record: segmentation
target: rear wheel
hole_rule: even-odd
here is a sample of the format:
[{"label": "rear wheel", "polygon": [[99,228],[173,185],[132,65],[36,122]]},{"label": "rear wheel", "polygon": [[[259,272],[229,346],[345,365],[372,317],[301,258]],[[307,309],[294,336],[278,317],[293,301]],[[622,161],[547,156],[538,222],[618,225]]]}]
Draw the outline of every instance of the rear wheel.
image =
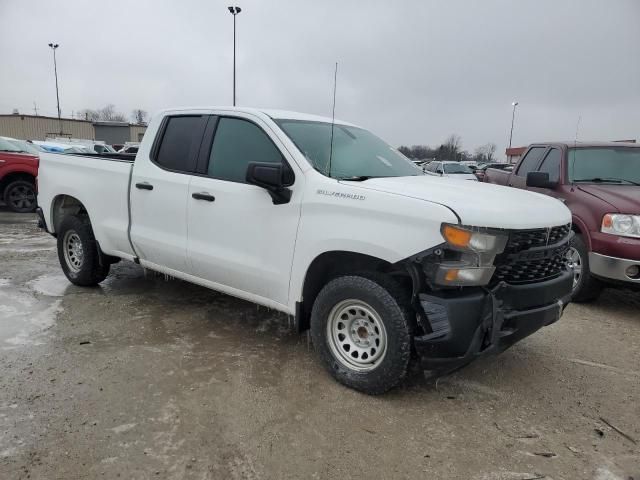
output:
[{"label": "rear wheel", "polygon": [[33,212],[37,205],[35,187],[33,183],[26,180],[17,180],[8,184],[4,192],[4,201],[10,210],[20,213],[26,213]]},{"label": "rear wheel", "polygon": [[311,334],[314,346],[327,370],[340,382],[350,387],[368,394],[381,394],[397,385],[407,373],[411,354],[412,326],[412,312],[408,296],[390,277],[372,273],[368,274],[338,277],[325,285],[314,302],[311,319]]},{"label": "rear wheel", "polygon": [[57,239],[58,255],[62,269],[69,281],[80,286],[95,286],[106,278],[110,269],[110,265],[106,256],[101,253],[96,242],[89,219],[86,215],[72,215],[64,218],[60,226]]},{"label": "rear wheel", "polygon": [[588,251],[582,235],[576,234],[572,240],[566,257],[569,264],[573,271],[573,280],[572,301],[577,302],[588,302],[596,299],[602,291],[602,283],[597,279],[591,276],[589,268]]}]

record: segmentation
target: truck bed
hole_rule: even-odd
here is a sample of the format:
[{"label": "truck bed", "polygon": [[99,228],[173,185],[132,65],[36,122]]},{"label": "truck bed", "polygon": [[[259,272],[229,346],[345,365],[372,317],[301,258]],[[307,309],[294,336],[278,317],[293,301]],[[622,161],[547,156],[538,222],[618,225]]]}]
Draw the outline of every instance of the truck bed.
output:
[{"label": "truck bed", "polygon": [[42,153],[40,157],[38,204],[43,210],[44,217],[49,231],[55,233],[57,229],[56,213],[63,209],[73,209],[79,203],[88,211],[92,212],[91,221],[95,236],[98,240],[104,253],[130,259],[135,256],[128,237],[129,225],[129,188],[133,163],[133,156],[127,154],[93,155]]},{"label": "truck bed", "polygon": [[492,168],[487,168],[482,182],[495,184],[500,185],[508,185],[510,177],[512,173],[511,171],[504,170]]}]

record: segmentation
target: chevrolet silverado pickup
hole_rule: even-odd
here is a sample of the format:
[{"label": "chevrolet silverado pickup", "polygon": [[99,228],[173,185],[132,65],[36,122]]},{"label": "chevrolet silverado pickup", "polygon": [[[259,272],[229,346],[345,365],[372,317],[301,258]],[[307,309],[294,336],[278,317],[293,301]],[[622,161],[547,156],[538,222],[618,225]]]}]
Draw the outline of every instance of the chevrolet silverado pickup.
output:
[{"label": "chevrolet silverado pickup", "polygon": [[35,180],[37,176],[39,157],[18,144],[6,138],[0,138],[0,197],[11,211],[22,213],[33,212],[36,207],[36,187]]},{"label": "chevrolet silverado pickup", "polygon": [[349,123],[300,113],[242,108],[207,108],[163,110],[150,124],[133,162],[126,156],[63,155],[48,153],[42,155],[38,195],[41,226],[56,237],[61,268],[74,285],[95,286],[107,277],[111,264],[123,258],[147,268],[260,304],[293,316],[299,331],[310,330],[311,339],[325,368],[341,383],[369,394],[379,394],[398,384],[414,359],[432,376],[448,373],[483,355],[500,352],[544,326],[559,319],[570,297],[573,275],[565,260],[571,233],[571,212],[560,202],[543,195],[496,186],[424,175],[412,162],[370,132]]},{"label": "chevrolet silverado pickup", "polygon": [[562,143],[542,143],[529,146],[522,158],[511,172],[487,169],[484,181],[542,193],[558,199],[565,203],[572,213],[572,225],[575,235],[567,254],[567,258],[573,268],[574,276],[573,301],[584,302],[596,299],[604,285],[622,286],[634,288],[640,287],[640,145],[633,143],[566,142]]}]

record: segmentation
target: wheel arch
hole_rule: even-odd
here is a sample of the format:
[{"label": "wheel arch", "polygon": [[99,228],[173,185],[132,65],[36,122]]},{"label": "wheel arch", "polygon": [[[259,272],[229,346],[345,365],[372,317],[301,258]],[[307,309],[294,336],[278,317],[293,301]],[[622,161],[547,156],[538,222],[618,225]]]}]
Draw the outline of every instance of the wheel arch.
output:
[{"label": "wheel arch", "polygon": [[393,265],[386,260],[357,252],[336,250],[321,253],[310,263],[305,275],[300,299],[296,304],[296,325],[299,332],[307,330],[310,324],[311,310],[316,297],[326,283],[337,276],[360,271],[374,271],[388,273],[394,269]]},{"label": "wheel arch", "polygon": [[59,231],[60,225],[66,216],[72,215],[85,214],[89,217],[88,212],[84,204],[74,196],[65,194],[59,194],[51,201],[51,230],[54,234]]}]

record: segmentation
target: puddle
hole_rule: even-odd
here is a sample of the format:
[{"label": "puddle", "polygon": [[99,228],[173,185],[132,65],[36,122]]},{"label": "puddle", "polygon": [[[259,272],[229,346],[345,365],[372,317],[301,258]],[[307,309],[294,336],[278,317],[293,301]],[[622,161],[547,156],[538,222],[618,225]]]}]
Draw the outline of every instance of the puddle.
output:
[{"label": "puddle", "polygon": [[61,299],[54,300],[49,296],[44,296],[40,298],[27,288],[12,285],[7,279],[0,279],[0,349],[14,348],[18,346],[31,345],[39,345],[44,343],[44,332],[54,324],[57,314],[62,311]]}]

